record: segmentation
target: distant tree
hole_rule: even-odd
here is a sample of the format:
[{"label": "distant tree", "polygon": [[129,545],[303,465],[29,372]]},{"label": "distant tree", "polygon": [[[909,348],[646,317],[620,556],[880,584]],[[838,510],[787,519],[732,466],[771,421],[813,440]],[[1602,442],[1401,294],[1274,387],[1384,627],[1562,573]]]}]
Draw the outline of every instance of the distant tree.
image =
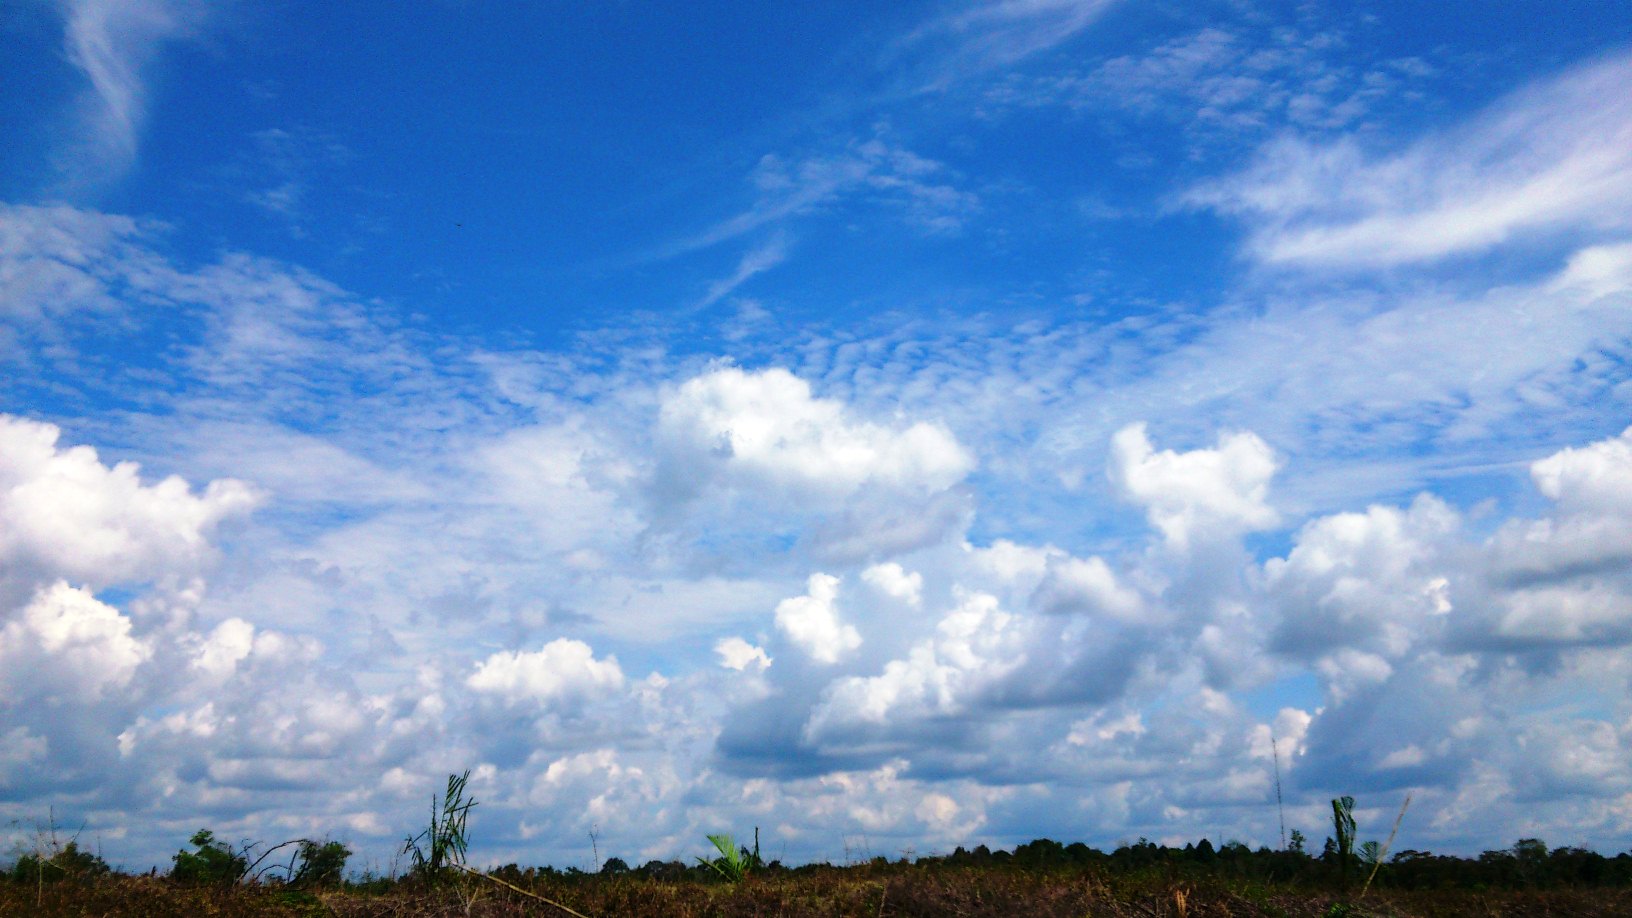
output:
[{"label": "distant tree", "polygon": [[206,829],[202,829],[189,839],[197,850],[191,852],[179,850],[173,858],[172,878],[181,882],[211,884],[226,884],[235,882],[243,876],[249,867],[245,857],[234,852],[230,846],[216,840],[212,832]]},{"label": "distant tree", "polygon": [[1306,837],[1299,829],[1294,829],[1291,834],[1291,839],[1289,847],[1290,851],[1298,853],[1305,853]]},{"label": "distant tree", "polygon": [[337,885],[342,882],[346,863],[352,852],[343,843],[336,841],[318,842],[306,840],[300,842],[297,857],[298,865],[291,878],[292,884],[302,886],[326,886]]},{"label": "distant tree", "polygon": [[12,879],[18,882],[47,883],[68,879],[89,879],[108,874],[110,868],[99,856],[78,847],[77,841],[71,840],[54,853],[30,852],[21,855],[13,866],[10,872]]},{"label": "distant tree", "polygon": [[611,857],[602,863],[600,874],[612,876],[624,874],[630,872],[630,868],[623,859],[616,857]]}]

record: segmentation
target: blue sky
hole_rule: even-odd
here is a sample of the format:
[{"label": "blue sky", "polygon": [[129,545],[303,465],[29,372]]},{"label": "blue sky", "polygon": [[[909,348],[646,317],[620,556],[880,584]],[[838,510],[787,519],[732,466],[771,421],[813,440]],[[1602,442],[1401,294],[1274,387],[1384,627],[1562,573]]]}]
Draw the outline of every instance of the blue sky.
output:
[{"label": "blue sky", "polygon": [[97,834],[112,860],[145,868],[205,824],[230,837],[338,836],[382,870],[445,774],[473,768],[475,858],[592,867],[589,838],[629,861],[692,855],[706,832],[762,827],[776,855],[801,860],[1055,839],[1280,842],[1271,738],[1280,751],[1289,825],[1319,839],[1326,799],[1352,792],[1372,836],[1412,792],[1402,845],[1468,853],[1526,837],[1621,851],[1632,823],[1632,418],[1632,15],[1616,5],[1482,4],[1317,6],[1052,0],[837,5],[225,4],[76,1],[17,5],[0,27],[0,465],[0,813],[22,830],[49,812]]}]

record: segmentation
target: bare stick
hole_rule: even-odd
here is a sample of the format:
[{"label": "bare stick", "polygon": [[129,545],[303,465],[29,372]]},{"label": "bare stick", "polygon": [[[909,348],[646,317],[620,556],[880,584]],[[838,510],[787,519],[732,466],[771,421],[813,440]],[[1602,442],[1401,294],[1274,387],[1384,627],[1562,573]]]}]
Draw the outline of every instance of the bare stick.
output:
[{"label": "bare stick", "polygon": [[1275,786],[1280,826],[1281,846],[1284,851],[1287,845],[1286,831],[1284,819],[1284,809],[1278,752],[1278,745],[1275,737],[1272,732],[1272,753],[1274,758],[1275,772]]},{"label": "bare stick", "polygon": [[1412,798],[1409,792],[1403,802],[1392,829],[1380,852],[1376,862],[1362,889],[1359,898],[1363,899],[1388,853],[1403,819],[1405,813]]},{"label": "bare stick", "polygon": [[486,879],[513,891],[553,906],[579,918],[587,918],[589,917],[565,905],[527,890],[494,876],[474,870],[462,864],[452,864],[457,868],[475,876]]},{"label": "bare stick", "polygon": [[[268,849],[253,862],[248,865],[241,878],[244,882],[249,883],[258,881],[260,877],[256,870],[264,860],[274,852],[286,847],[307,841],[307,839],[293,839],[276,845]],[[247,857],[249,850],[255,845],[249,845],[244,848],[242,856]],[[278,867],[277,863],[267,866],[268,870]],[[292,859],[289,873],[292,878]]]}]

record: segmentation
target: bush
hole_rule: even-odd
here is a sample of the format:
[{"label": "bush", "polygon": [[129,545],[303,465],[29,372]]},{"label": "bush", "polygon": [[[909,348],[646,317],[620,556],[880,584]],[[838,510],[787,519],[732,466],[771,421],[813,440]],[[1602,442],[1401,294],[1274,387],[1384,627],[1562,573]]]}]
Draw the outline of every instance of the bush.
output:
[{"label": "bush", "polygon": [[38,853],[23,854],[9,872],[13,880],[19,882],[54,882],[67,879],[83,880],[109,874],[109,867],[101,858],[89,852],[79,849],[76,841],[69,841],[64,847],[47,857],[43,857]]},{"label": "bush", "polygon": [[249,864],[243,856],[234,853],[230,846],[215,839],[212,831],[201,829],[189,841],[198,849],[194,852],[178,851],[173,859],[172,879],[185,883],[208,884],[228,884],[236,882],[246,873]]},{"label": "bush", "polygon": [[299,886],[322,886],[337,885],[342,882],[346,861],[352,853],[343,843],[336,841],[317,842],[303,839],[299,844],[297,857],[298,865],[291,878],[291,884]]}]

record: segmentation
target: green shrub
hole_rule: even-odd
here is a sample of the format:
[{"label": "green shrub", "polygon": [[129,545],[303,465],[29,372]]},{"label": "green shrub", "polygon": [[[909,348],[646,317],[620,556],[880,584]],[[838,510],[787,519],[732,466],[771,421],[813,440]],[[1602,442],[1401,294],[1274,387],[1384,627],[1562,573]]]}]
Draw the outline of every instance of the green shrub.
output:
[{"label": "green shrub", "polygon": [[185,883],[208,884],[231,884],[242,878],[249,866],[246,858],[236,852],[227,844],[216,840],[212,832],[202,828],[189,840],[198,850],[191,852],[179,850],[173,858],[174,865],[171,874],[172,879]]},{"label": "green shrub", "polygon": [[324,886],[337,885],[342,881],[346,862],[352,852],[343,844],[337,841],[317,842],[303,839],[299,844],[297,856],[297,866],[291,878],[291,884],[298,886]]},{"label": "green shrub", "polygon": [[10,871],[11,878],[16,882],[47,883],[68,879],[83,880],[109,874],[109,867],[100,857],[78,848],[77,842],[71,840],[59,850],[47,856],[33,852],[22,854]]}]

